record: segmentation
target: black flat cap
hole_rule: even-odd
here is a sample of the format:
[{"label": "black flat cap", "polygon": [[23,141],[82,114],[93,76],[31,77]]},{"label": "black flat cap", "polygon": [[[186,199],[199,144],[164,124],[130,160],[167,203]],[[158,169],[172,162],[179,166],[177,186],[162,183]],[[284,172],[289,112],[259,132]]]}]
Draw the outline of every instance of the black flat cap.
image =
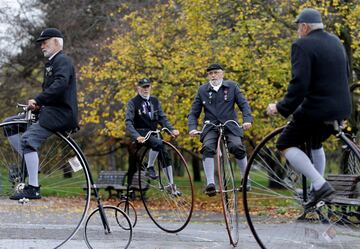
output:
[{"label": "black flat cap", "polygon": [[63,35],[60,30],[59,30],[55,28],[46,28],[46,29],[42,31],[39,37],[36,41],[36,42],[40,42],[51,38],[54,37],[64,38]]},{"label": "black flat cap", "polygon": [[310,8],[306,8],[301,11],[301,12],[296,18],[294,21],[294,23],[322,23],[322,20],[320,12],[314,9]]},{"label": "black flat cap", "polygon": [[146,78],[142,78],[144,79],[140,79],[138,82],[138,86],[142,87],[145,86],[150,86],[151,84],[151,83],[150,79]]},{"label": "black flat cap", "polygon": [[214,70],[224,70],[224,67],[222,65],[218,64],[211,64],[211,66],[210,64],[206,70],[208,72]]}]

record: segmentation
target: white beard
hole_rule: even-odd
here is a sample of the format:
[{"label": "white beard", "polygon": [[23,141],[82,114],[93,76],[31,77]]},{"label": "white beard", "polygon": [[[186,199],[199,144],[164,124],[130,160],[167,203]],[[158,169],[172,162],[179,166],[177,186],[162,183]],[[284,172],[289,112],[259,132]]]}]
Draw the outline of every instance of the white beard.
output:
[{"label": "white beard", "polygon": [[217,86],[221,84],[222,83],[222,79],[217,79],[219,80],[210,80],[210,84],[213,86]]}]

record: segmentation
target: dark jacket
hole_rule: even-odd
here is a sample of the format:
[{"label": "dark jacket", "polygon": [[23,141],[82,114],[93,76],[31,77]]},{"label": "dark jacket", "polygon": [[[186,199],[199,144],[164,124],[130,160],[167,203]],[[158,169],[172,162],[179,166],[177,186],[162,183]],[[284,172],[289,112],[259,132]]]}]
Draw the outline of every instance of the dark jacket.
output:
[{"label": "dark jacket", "polygon": [[286,94],[283,99],[277,103],[277,108],[280,114],[286,117],[293,114],[294,120],[299,119],[313,121],[323,121],[342,120],[349,116],[351,111],[351,105],[349,88],[348,83],[349,71],[347,58],[345,50],[341,42],[337,37],[326,32],[320,29],[311,32],[305,37],[299,39],[292,44],[291,58],[292,68],[292,78],[289,84]]},{"label": "dark jacket", "polygon": [[126,126],[126,130],[131,136],[135,141],[138,136],[145,136],[148,131],[152,130],[156,130],[159,124],[163,127],[167,127],[170,131],[174,130],[173,126],[170,123],[162,109],[161,105],[158,99],[154,97],[150,96],[149,100],[150,106],[150,113],[146,105],[146,101],[139,95],[138,95],[128,101],[127,105],[126,114],[126,121],[125,119]]},{"label": "dark jacket", "polygon": [[63,52],[59,52],[49,61],[45,64],[44,79],[42,86],[43,92],[38,95],[35,99],[36,103],[41,106],[39,118],[40,125],[53,131],[58,131],[62,132],[71,130],[77,128],[78,122],[78,114],[77,95],[75,71],[73,64],[70,58],[66,56]]},{"label": "dark jacket", "polygon": [[[236,83],[230,80],[224,80],[220,88],[217,93],[209,83],[200,86],[188,116],[188,125],[189,131],[197,129],[198,122],[197,121],[203,108],[205,114],[203,123],[207,120],[213,123],[219,124],[220,123],[224,123],[228,120],[238,120],[236,111],[235,110],[235,105],[236,103],[242,112],[243,122],[252,122],[251,110],[249,104]],[[233,123],[229,123],[227,129],[233,134],[239,136],[243,136],[243,131]],[[206,134],[211,129],[211,126],[207,125],[201,136],[201,141]]]}]

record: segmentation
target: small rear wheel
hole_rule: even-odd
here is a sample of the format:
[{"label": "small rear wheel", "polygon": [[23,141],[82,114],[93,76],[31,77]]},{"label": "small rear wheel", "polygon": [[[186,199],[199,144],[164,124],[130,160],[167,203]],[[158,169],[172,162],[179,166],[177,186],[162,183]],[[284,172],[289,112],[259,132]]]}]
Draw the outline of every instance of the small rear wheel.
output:
[{"label": "small rear wheel", "polygon": [[[132,225],[133,229],[136,225],[137,221],[137,213],[135,208],[131,202],[126,200],[123,200],[119,202],[117,206],[119,208],[125,213],[126,213],[129,218],[130,218]],[[126,226],[123,226],[124,229],[126,229]],[[119,224],[121,225],[120,221],[119,219]],[[121,215],[120,217],[122,217]]]},{"label": "small rear wheel", "polygon": [[131,242],[132,238],[132,225],[128,216],[120,209],[114,206],[102,206],[104,207],[99,207],[92,211],[87,220],[85,224],[85,232],[84,230],[85,241],[89,249],[102,248],[128,248]]}]

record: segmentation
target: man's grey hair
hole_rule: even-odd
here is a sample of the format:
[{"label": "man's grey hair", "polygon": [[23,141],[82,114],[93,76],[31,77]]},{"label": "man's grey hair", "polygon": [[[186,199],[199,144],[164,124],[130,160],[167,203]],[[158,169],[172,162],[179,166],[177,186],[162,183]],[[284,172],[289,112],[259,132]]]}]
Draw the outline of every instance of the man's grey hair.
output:
[{"label": "man's grey hair", "polygon": [[307,23],[309,26],[311,30],[311,31],[319,29],[324,29],[324,27],[323,23]]},{"label": "man's grey hair", "polygon": [[54,37],[55,41],[56,39],[57,41],[58,42],[60,47],[61,47],[62,50],[63,48],[63,38],[59,37]]}]

